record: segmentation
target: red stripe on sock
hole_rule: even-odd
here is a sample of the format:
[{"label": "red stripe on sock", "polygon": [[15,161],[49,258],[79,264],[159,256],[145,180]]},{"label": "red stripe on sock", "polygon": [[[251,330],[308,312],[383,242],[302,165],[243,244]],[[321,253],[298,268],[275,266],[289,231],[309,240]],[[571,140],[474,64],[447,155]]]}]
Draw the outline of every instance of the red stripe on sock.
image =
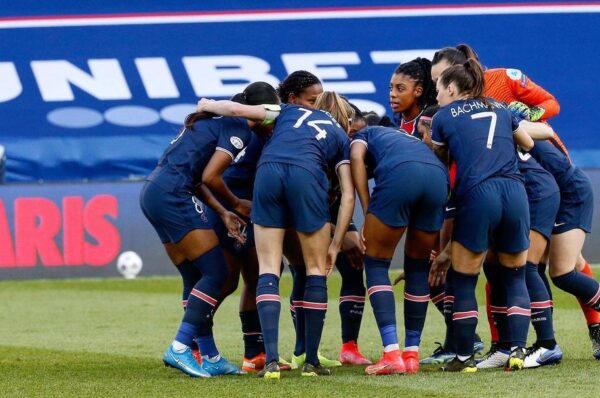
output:
[{"label": "red stripe on sock", "polygon": [[548,301],[538,302],[531,302],[531,308],[541,309],[548,308],[552,308],[553,304],[554,303],[550,300],[546,300]]},{"label": "red stripe on sock", "polygon": [[527,316],[531,316],[531,312],[530,309],[526,309],[519,307],[514,306],[509,308],[508,307],[507,314],[508,316],[517,315]]},{"label": "red stripe on sock", "polygon": [[435,304],[436,304],[441,301],[444,300],[444,294],[443,292],[432,298],[431,299],[432,303]]},{"label": "red stripe on sock", "polygon": [[193,289],[190,294],[204,301],[209,304],[209,305],[214,306],[216,305],[218,301],[217,300],[198,290],[197,289]]},{"label": "red stripe on sock", "polygon": [[452,317],[453,321],[466,319],[471,318],[478,318],[478,312],[476,311],[467,311],[463,312],[457,312],[453,313]]},{"label": "red stripe on sock", "polygon": [[259,302],[268,301],[275,301],[280,302],[280,297],[279,295],[269,294],[264,294],[256,297],[256,303],[258,304]]},{"label": "red stripe on sock", "polygon": [[428,295],[419,296],[410,294],[405,292],[404,295],[404,299],[415,302],[428,302],[430,298],[430,296]]},{"label": "red stripe on sock", "polygon": [[368,289],[368,294],[369,296],[376,293],[381,292],[393,292],[392,287],[391,285],[375,285],[377,286],[373,286]]},{"label": "red stripe on sock", "polygon": [[327,303],[319,303],[313,302],[303,301],[303,308],[306,309],[318,310],[322,310],[326,311],[327,309]]},{"label": "red stripe on sock", "polygon": [[365,301],[365,297],[363,296],[350,295],[348,296],[340,296],[339,301],[339,303],[346,302],[353,302],[364,303]]}]

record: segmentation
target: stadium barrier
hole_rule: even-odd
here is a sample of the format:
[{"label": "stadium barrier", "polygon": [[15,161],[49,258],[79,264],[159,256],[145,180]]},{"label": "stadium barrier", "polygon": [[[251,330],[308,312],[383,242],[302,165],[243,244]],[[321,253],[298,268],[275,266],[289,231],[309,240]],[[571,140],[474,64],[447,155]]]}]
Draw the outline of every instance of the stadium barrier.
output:
[{"label": "stadium barrier", "polygon": [[[132,276],[171,275],[178,274],[166,255],[157,235],[140,210],[138,199],[142,182],[50,184],[16,184],[0,185],[0,280],[13,279],[66,278]],[[592,263],[600,262],[600,211],[595,211],[593,229],[595,233],[588,235],[584,250],[585,257]],[[586,170],[594,187],[596,209],[600,208],[600,170]],[[402,242],[394,259],[393,267],[400,267],[402,263]],[[354,219],[359,227],[363,222],[357,205]],[[143,264],[140,270],[140,258]]]}]

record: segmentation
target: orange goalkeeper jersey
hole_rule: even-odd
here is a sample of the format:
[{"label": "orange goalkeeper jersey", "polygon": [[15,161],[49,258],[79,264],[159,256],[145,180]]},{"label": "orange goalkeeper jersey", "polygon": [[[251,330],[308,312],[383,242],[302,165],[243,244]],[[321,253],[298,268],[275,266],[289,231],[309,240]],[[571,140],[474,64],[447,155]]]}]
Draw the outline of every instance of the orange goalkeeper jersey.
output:
[{"label": "orange goalkeeper jersey", "polygon": [[[542,122],[558,114],[560,110],[560,105],[554,96],[532,81],[523,73],[519,69],[496,68],[486,70],[484,75],[485,83],[485,96],[507,104],[507,105],[514,101],[520,101],[530,107],[538,106],[545,109]],[[556,133],[551,142],[568,156],[568,152],[565,146]]]}]

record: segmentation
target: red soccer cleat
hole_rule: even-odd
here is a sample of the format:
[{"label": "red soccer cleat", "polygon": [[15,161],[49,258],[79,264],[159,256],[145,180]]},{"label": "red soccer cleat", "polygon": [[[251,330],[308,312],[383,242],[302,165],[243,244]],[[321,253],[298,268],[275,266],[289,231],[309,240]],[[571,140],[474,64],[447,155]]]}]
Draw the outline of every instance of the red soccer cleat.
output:
[{"label": "red soccer cleat", "polygon": [[266,355],[265,353],[261,353],[250,359],[244,357],[242,366],[242,370],[249,372],[257,372],[262,370],[265,365]]},{"label": "red soccer cleat", "polygon": [[348,365],[370,365],[373,363],[366,358],[360,353],[356,341],[350,341],[343,344],[340,352],[338,360],[343,364]]},{"label": "red soccer cleat", "polygon": [[402,356],[400,349],[388,352],[384,352],[383,357],[376,363],[367,367],[364,372],[368,375],[381,375],[402,374],[406,372],[406,368]]},{"label": "red soccer cleat", "polygon": [[202,360],[200,351],[198,349],[194,348],[192,350],[192,354],[195,359],[197,362],[197,363],[201,365],[202,364]]},{"label": "red soccer cleat", "polygon": [[404,362],[406,368],[406,372],[410,374],[418,373],[419,369],[419,359],[418,352],[414,351],[404,351],[402,354],[402,358]]}]

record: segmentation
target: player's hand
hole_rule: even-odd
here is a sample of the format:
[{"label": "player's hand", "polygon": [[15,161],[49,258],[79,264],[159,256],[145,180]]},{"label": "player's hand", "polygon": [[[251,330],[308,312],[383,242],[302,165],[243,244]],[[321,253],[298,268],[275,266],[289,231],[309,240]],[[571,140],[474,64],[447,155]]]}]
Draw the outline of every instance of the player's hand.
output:
[{"label": "player's hand", "polygon": [[532,122],[536,122],[541,120],[545,112],[545,109],[539,106],[535,106],[530,108],[529,116],[529,120]]},{"label": "player's hand", "polygon": [[530,109],[527,105],[522,102],[518,101],[512,101],[508,106],[508,108],[514,116],[521,120],[530,120],[530,114],[531,110]]},{"label": "player's hand", "polygon": [[221,216],[222,220],[228,231],[228,233],[242,244],[245,244],[246,240],[246,236],[242,233],[241,228],[244,225],[246,225],[246,222],[233,212],[227,211]]},{"label": "player's hand", "polygon": [[349,257],[350,263],[352,267],[359,270],[363,269],[364,246],[362,241],[358,232],[354,231],[348,231],[345,235],[342,244],[342,251]]},{"label": "player's hand", "polygon": [[430,271],[428,279],[430,286],[438,286],[444,284],[446,281],[447,272],[450,267],[451,263],[450,257],[445,250],[439,253],[433,262]]},{"label": "player's hand", "polygon": [[201,98],[197,103],[196,111],[199,112],[204,112],[204,108],[203,110],[204,105],[214,102],[214,100],[206,98]]},{"label": "player's hand", "polygon": [[403,270],[395,279],[393,283],[394,286],[401,282],[401,281],[405,280],[405,273]]},{"label": "player's hand", "polygon": [[252,201],[244,199],[239,199],[237,204],[236,205],[233,210],[237,213],[245,217],[249,218],[250,216],[252,205]]},{"label": "player's hand", "polygon": [[329,277],[333,271],[333,268],[335,264],[339,250],[333,245],[330,245],[328,250],[326,262],[326,276]]}]

